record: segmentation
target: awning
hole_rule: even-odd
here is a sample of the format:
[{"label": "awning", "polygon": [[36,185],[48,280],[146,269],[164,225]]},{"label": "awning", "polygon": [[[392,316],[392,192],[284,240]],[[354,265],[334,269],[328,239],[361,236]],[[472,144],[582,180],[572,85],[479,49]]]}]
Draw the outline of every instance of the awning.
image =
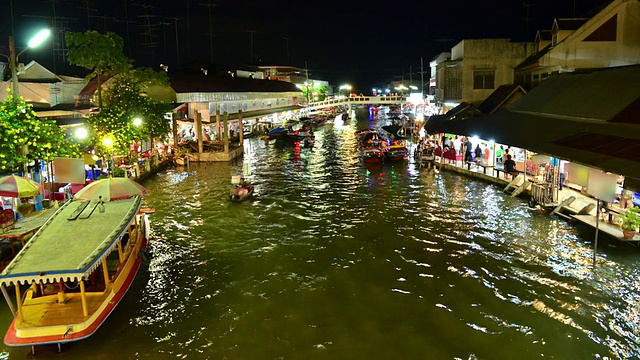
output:
[{"label": "awning", "polygon": [[87,278],[111,252],[117,245],[119,239],[133,220],[140,207],[141,201],[140,196],[129,199],[109,202],[104,203],[105,211],[94,211],[87,217],[96,203],[90,203],[76,220],[68,220],[82,202],[76,201],[69,201],[57,211],[38,231],[0,275],[0,284],[6,286],[18,283],[23,285],[41,281],[47,283],[58,281],[76,281]]},{"label": "awning", "polygon": [[446,115],[430,117],[425,124],[425,129],[429,134],[442,133],[450,133],[468,136],[475,136],[487,140],[492,140],[498,143],[527,149],[535,152],[549,155],[621,175],[626,176],[625,187],[640,190],[640,133],[637,126],[626,124],[567,121],[529,114],[521,114],[504,110],[494,114],[459,120],[447,120]]}]

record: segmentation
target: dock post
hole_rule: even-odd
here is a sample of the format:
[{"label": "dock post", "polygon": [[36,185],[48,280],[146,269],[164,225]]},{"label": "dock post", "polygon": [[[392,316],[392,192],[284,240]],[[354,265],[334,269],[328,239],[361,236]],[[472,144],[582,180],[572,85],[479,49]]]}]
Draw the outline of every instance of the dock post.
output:
[{"label": "dock post", "polygon": [[596,218],[595,237],[594,242],[593,263],[593,267],[595,271],[596,261],[597,252],[598,238],[599,227],[600,209],[600,200],[596,199],[597,204],[596,205]]},{"label": "dock post", "polygon": [[225,154],[229,154],[229,141],[228,116],[228,112],[225,111],[223,115],[223,128],[224,126],[223,134],[224,150]]},{"label": "dock post", "polygon": [[178,138],[177,119],[177,115],[176,113],[172,113],[172,120],[171,118],[172,124],[173,144],[174,149],[177,148],[178,144]]},{"label": "dock post", "polygon": [[220,136],[220,111],[218,107],[216,105],[216,116],[215,114],[216,122],[216,126],[215,137],[216,141],[221,141],[222,139]]},{"label": "dock post", "polygon": [[242,146],[243,146],[244,142],[244,133],[243,118],[242,109],[239,109],[238,115],[239,117],[239,145]]},{"label": "dock post", "polygon": [[201,154],[203,151],[203,141],[202,116],[201,114],[198,110],[195,114],[196,126],[196,132],[198,148],[198,154]]}]

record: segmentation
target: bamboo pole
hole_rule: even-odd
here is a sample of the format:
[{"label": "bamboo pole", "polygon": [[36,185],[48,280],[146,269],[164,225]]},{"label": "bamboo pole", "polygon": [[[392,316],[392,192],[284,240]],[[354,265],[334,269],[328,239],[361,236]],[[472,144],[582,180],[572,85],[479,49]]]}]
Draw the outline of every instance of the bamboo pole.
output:
[{"label": "bamboo pole", "polygon": [[88,308],[86,298],[85,287],[84,280],[82,279],[79,280],[80,284],[81,295],[83,314],[84,316],[88,316]]},{"label": "bamboo pole", "polygon": [[109,277],[108,267],[107,264],[106,259],[105,257],[102,261],[103,275],[105,283],[105,292],[110,282]]},{"label": "bamboo pole", "polygon": [[18,314],[22,317],[22,303],[21,294],[20,285],[17,281],[14,286],[16,295],[17,309]]},{"label": "bamboo pole", "polygon": [[123,253],[122,245],[121,241],[118,241],[117,246],[119,258],[119,261],[122,262],[124,258]]}]

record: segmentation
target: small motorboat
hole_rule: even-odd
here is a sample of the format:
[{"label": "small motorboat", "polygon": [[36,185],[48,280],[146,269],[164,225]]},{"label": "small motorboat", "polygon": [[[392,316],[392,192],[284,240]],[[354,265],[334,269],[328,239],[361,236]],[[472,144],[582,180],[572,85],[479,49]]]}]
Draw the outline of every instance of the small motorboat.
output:
[{"label": "small motorboat", "polygon": [[364,162],[367,163],[378,163],[382,162],[383,158],[383,151],[378,147],[366,147],[362,149],[361,154]]},{"label": "small motorboat", "polygon": [[229,197],[229,200],[233,202],[240,202],[245,200],[250,197],[253,193],[254,189],[254,185],[247,184],[243,186],[237,185],[231,189]]},{"label": "small motorboat", "polygon": [[386,160],[395,161],[400,161],[409,159],[410,152],[406,146],[399,144],[393,144],[385,149],[384,155]]}]

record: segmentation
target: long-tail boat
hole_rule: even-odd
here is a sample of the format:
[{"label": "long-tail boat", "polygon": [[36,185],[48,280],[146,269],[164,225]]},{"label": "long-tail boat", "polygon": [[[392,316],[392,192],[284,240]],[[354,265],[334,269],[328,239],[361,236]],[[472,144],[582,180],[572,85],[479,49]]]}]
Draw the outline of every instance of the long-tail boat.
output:
[{"label": "long-tail boat", "polygon": [[[0,288],[15,316],[4,338],[4,343],[12,347],[60,344],[80,340],[91,336],[103,323],[129,289],[143,261],[148,255],[145,251],[149,224],[146,213],[140,210],[141,196],[134,196],[126,199],[115,201],[69,201],[59,208],[37,232],[0,275]],[[15,287],[16,307],[8,294],[7,287]]]}]

